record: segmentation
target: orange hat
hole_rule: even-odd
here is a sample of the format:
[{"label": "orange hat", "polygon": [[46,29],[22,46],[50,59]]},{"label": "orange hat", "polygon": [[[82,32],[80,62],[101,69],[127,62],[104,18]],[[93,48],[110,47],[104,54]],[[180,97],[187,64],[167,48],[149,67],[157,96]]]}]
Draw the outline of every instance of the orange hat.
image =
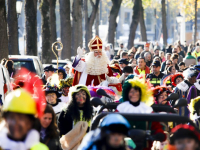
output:
[{"label": "orange hat", "polygon": [[122,70],[120,69],[119,65],[115,64],[111,65],[110,64],[110,68],[111,68],[119,70],[120,74],[122,74]]},{"label": "orange hat", "polygon": [[146,43],[145,46],[145,47],[149,47],[150,45],[150,43]]}]

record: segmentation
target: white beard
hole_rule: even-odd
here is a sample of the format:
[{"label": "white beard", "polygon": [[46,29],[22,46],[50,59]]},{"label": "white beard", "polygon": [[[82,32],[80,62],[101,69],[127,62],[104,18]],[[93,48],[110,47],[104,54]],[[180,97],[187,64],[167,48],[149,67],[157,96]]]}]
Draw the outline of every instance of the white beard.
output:
[{"label": "white beard", "polygon": [[86,57],[85,59],[86,65],[86,70],[87,74],[93,75],[97,75],[106,74],[108,73],[108,70],[107,65],[109,64],[109,60],[105,52],[103,50],[102,52],[102,56],[100,58],[96,57],[94,57],[94,52],[90,52]]}]

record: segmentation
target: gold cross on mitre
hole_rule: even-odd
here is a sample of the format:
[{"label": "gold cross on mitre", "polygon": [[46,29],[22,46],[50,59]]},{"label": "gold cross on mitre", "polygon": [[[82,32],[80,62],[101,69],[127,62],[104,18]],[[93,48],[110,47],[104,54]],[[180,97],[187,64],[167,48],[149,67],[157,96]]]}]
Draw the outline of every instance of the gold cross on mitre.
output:
[{"label": "gold cross on mitre", "polygon": [[97,35],[95,38],[91,40],[88,44],[89,49],[91,50],[89,51],[100,51],[98,50],[102,51],[102,44],[103,46],[102,41]]}]

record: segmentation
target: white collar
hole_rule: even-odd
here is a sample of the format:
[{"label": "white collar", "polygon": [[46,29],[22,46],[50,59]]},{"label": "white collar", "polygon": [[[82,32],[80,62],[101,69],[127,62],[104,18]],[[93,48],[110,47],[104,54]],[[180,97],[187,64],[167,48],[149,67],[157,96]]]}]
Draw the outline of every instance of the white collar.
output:
[{"label": "white collar", "polygon": [[186,83],[184,82],[186,81],[183,81],[177,85],[177,88],[184,92],[186,92],[189,88],[188,84]]},{"label": "white collar", "polygon": [[59,102],[56,106],[53,106],[53,109],[55,113],[56,114],[62,111],[62,110],[67,104],[63,102]]},{"label": "white collar", "polygon": [[15,150],[25,150],[30,149],[35,145],[39,143],[40,137],[39,133],[35,130],[33,129],[29,131],[27,135],[25,140],[23,141],[14,141],[8,138],[7,134],[8,132],[7,128],[4,128],[0,133],[0,148],[4,149]]},{"label": "white collar", "polygon": [[200,90],[200,82],[199,84],[200,80],[197,80],[194,84],[197,89]]},{"label": "white collar", "polygon": [[127,101],[125,102],[124,102],[117,106],[117,110],[120,112],[125,113],[143,113],[141,114],[146,113],[152,113],[153,111],[153,109],[145,104],[146,103],[140,102],[139,106],[136,106],[136,107],[129,103],[131,102]]}]

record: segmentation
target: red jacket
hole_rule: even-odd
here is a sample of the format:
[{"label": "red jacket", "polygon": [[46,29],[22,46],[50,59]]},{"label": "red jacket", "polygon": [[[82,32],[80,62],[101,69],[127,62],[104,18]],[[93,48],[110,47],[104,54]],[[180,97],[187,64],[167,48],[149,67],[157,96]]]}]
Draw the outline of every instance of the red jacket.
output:
[{"label": "red jacket", "polygon": [[[148,66],[145,66],[145,75],[150,73],[150,70]],[[138,72],[138,67],[137,65],[134,69],[134,73],[138,75],[140,75],[139,70]]]}]

